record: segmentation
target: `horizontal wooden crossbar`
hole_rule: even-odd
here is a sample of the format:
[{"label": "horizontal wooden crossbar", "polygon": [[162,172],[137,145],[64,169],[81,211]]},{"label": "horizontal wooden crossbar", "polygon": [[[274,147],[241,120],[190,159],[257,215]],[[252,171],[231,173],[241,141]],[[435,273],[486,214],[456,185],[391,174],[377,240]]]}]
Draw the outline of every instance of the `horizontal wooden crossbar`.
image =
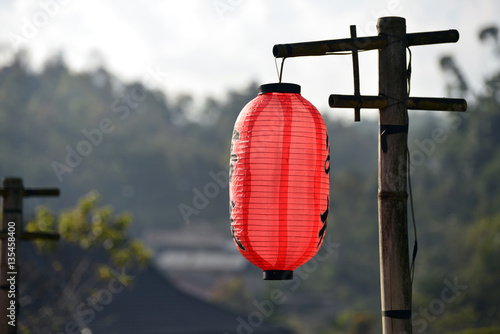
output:
[{"label": "horizontal wooden crossbar", "polygon": [[[57,188],[34,188],[30,189],[23,189],[23,197],[30,197],[34,196],[39,197],[45,197],[54,196],[56,197],[60,195],[60,190]],[[7,193],[6,189],[1,188],[0,191],[0,195],[3,195]]]},{"label": "horizontal wooden crossbar", "polygon": [[57,188],[44,188],[36,189],[38,188],[34,188],[30,189],[25,189],[23,195],[24,196],[26,197],[33,196],[39,197],[44,196],[56,196],[56,197],[60,195],[60,190]]},{"label": "horizontal wooden crossbar", "polygon": [[[377,109],[386,108],[389,102],[387,97],[383,96],[366,96],[344,95],[331,94],[329,98],[329,104],[331,108],[354,108]],[[439,98],[415,97],[409,97],[406,103],[408,109],[419,110],[439,110],[444,111],[465,112],[467,108],[467,102],[463,99]]]},{"label": "horizontal wooden crossbar", "polygon": [[[283,58],[307,56],[314,56],[327,55],[331,53],[358,50],[371,50],[383,48],[387,43],[387,37],[383,35],[377,36],[317,41],[286,44],[278,44],[273,46],[273,55],[278,58]],[[459,34],[457,30],[440,31],[419,33],[414,33],[406,34],[406,40],[407,46],[414,46],[457,42],[459,38]]]},{"label": "horizontal wooden crossbar", "polygon": [[[38,239],[51,240],[58,240],[60,239],[60,235],[56,233],[40,232],[22,232],[20,236],[21,241],[22,240],[34,240]],[[8,233],[4,232],[0,232],[0,239],[5,239],[9,237]]]}]

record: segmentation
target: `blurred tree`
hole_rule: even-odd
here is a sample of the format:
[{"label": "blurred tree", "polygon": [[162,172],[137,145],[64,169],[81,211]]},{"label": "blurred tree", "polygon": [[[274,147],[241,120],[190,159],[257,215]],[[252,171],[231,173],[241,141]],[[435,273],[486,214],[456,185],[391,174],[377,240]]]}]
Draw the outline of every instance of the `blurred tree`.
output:
[{"label": "blurred tree", "polygon": [[61,236],[61,241],[36,241],[38,252],[29,251],[22,254],[20,296],[21,310],[20,327],[23,333],[33,334],[67,330],[66,326],[83,329],[85,325],[93,320],[94,314],[85,306],[94,305],[95,312],[109,303],[113,294],[121,291],[125,287],[133,283],[132,273],[147,265],[151,257],[150,253],[140,241],[129,239],[127,232],[132,220],[129,214],[115,214],[110,206],[98,206],[99,196],[97,192],[91,192],[80,199],[76,207],[63,211],[57,219],[48,207],[39,207],[35,218],[26,225],[26,231],[58,232]]},{"label": "blurred tree", "polygon": [[[499,330],[484,326],[500,326],[500,308],[496,306],[499,297],[497,285],[500,280],[500,272],[495,264],[500,255],[500,178],[498,172],[500,168],[500,135],[496,130],[500,125],[500,73],[494,73],[486,79],[480,90],[473,92],[452,57],[446,56],[441,61],[444,70],[451,70],[455,76],[454,87],[459,87],[459,95],[469,97],[469,111],[462,115],[452,114],[436,127],[444,131],[444,140],[440,142],[430,141],[431,136],[418,138],[420,142],[413,146],[414,150],[429,151],[434,148],[433,152],[427,155],[423,171],[419,170],[411,177],[415,181],[417,216],[419,227],[420,252],[417,262],[416,284],[414,290],[414,309],[417,313],[416,323],[420,332],[439,333],[468,328],[483,328],[466,330],[457,333],[495,333]],[[448,288],[452,280],[462,288],[452,299],[443,300],[443,291]],[[497,41],[497,28],[486,28],[478,35],[482,41],[490,37]],[[430,312],[426,321],[419,309]]]}]

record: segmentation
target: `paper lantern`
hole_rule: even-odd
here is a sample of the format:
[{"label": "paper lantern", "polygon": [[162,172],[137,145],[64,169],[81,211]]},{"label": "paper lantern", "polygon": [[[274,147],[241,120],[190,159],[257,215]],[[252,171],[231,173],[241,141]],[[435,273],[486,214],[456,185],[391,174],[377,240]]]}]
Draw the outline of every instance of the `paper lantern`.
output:
[{"label": "paper lantern", "polygon": [[293,271],[313,257],[321,246],[327,225],[329,209],[329,178],[330,166],[329,141],[326,127],[322,116],[314,106],[300,95],[300,86],[295,84],[278,83],[263,85],[259,88],[259,95],[245,106],[237,118],[232,136],[230,166],[230,203],[231,231],[238,250],[251,262],[263,270],[263,278],[274,280],[293,278]]}]

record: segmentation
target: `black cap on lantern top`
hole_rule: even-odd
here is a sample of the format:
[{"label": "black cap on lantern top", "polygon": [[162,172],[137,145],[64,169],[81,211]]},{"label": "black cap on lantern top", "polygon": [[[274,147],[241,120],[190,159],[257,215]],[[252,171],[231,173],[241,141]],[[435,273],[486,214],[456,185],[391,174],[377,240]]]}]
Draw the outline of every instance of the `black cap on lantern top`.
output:
[{"label": "black cap on lantern top", "polygon": [[289,280],[293,279],[293,271],[285,270],[265,270],[267,271],[263,271],[263,280]]},{"label": "black cap on lantern top", "polygon": [[272,93],[295,93],[300,94],[301,90],[301,86],[296,84],[290,83],[273,83],[269,84],[265,84],[260,86],[259,89],[259,94]]}]

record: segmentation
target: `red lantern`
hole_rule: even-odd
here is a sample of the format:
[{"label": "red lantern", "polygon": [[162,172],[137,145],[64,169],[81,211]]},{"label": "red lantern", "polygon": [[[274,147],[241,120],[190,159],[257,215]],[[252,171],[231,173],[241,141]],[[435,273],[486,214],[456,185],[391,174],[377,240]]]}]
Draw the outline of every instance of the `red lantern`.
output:
[{"label": "red lantern", "polygon": [[245,106],[236,120],[232,137],[230,165],[230,201],[231,229],[234,241],[241,254],[254,264],[263,270],[263,279],[293,279],[293,270],[305,263],[315,255],[322,243],[327,225],[329,208],[329,179],[330,163],[328,135],[324,121],[317,109],[300,95],[300,86],[295,84],[280,83],[263,85],[259,89],[259,95]]}]

